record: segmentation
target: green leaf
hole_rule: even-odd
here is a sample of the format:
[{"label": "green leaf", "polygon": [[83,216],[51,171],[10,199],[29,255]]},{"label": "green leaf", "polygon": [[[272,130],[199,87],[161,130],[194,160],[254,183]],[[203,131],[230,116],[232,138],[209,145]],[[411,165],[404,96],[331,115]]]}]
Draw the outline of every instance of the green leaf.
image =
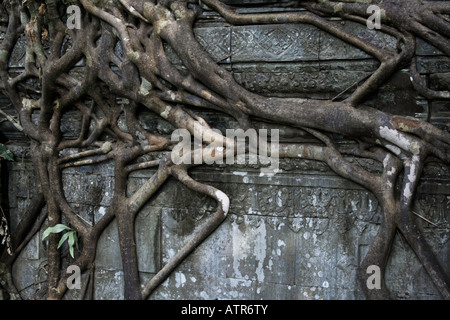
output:
[{"label": "green leaf", "polygon": [[65,233],[61,238],[58,244],[57,249],[59,249],[64,242],[69,236],[69,232],[67,233]]},{"label": "green leaf", "polygon": [[72,231],[67,233],[69,235],[68,242],[69,247],[73,247],[75,242],[75,231]]},{"label": "green leaf", "polygon": [[65,230],[70,230],[72,229],[63,224],[58,224],[52,227],[48,227],[43,233],[43,235],[42,240],[43,240],[47,237],[52,233],[57,233],[61,232]]},{"label": "green leaf", "polygon": [[52,233],[59,233],[65,230],[69,231],[64,234],[63,234],[58,244],[57,248],[59,249],[67,239],[68,242],[69,250],[71,257],[74,258],[74,246],[78,247],[78,239],[76,231],[67,226],[63,224],[58,224],[56,225],[48,228],[43,232],[43,236],[42,238],[43,240],[47,237]]},{"label": "green leaf", "polygon": [[78,247],[76,231],[72,231],[67,233],[68,234],[69,234],[68,242],[70,254],[72,257],[73,259],[74,257],[74,245],[75,243],[78,249]]},{"label": "green leaf", "polygon": [[10,161],[14,161],[14,157],[12,152],[8,151],[2,155],[4,156],[6,160]]},{"label": "green leaf", "polygon": [[13,153],[9,150],[8,149],[6,145],[2,144],[0,144],[0,158],[3,158],[8,160],[9,161],[14,161],[14,157]]}]

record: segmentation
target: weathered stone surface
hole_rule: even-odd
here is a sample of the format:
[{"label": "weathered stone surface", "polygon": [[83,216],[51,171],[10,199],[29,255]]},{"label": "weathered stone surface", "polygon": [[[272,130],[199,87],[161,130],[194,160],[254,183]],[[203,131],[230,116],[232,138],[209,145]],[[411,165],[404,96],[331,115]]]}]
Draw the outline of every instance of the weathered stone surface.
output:
[{"label": "weathered stone surface", "polygon": [[276,1],[272,0],[224,0],[221,2],[232,5],[235,4],[243,5],[241,4],[252,4],[250,5],[259,4],[268,4],[277,3],[288,2],[288,0],[280,0]]},{"label": "weathered stone surface", "polygon": [[41,285],[41,281],[45,281],[46,279],[44,263],[38,260],[34,260],[24,259],[21,256],[19,261],[22,263],[16,263],[13,267],[12,273],[15,280],[15,284],[18,290],[25,296],[30,296],[35,293],[35,291],[39,289]]},{"label": "weathered stone surface", "polygon": [[98,242],[96,261],[95,263],[98,268],[102,270],[121,270],[122,266],[119,241],[118,236],[117,222],[113,221],[105,230],[102,234]]},{"label": "weathered stone surface", "polygon": [[146,206],[138,215],[136,218],[135,233],[137,247],[138,261],[138,267],[141,272],[155,273],[162,267],[161,262],[161,225],[161,209],[156,207]]},{"label": "weathered stone surface", "polygon": [[[355,269],[366,253],[378,227],[379,219],[378,204],[372,195],[358,186],[328,173],[310,170],[305,166],[270,177],[260,177],[257,170],[221,171],[213,168],[192,171],[192,176],[224,190],[232,199],[229,217],[176,271],[155,293],[152,299],[258,299],[262,298],[311,299],[352,299],[361,297],[355,291]],[[215,201],[186,189],[180,183],[170,180],[137,217],[136,230],[140,269],[143,277],[148,278],[155,274],[208,219],[215,208]],[[436,299],[438,295],[423,272],[418,261],[411,259],[414,255],[401,238],[397,237],[394,253],[390,263],[388,280],[396,298],[417,298]],[[446,188],[427,187],[426,180],[419,190],[428,192],[419,196],[416,211],[438,227],[418,218],[430,243],[444,261],[448,260],[448,229],[450,197]],[[114,221],[105,231],[100,239],[96,261],[96,299],[122,299],[123,278],[116,222]],[[15,265],[15,275],[26,273],[35,274],[38,267],[28,271],[24,270],[25,264],[30,268],[42,261],[43,254],[35,248],[41,243],[36,236]],[[94,167],[66,171],[66,179],[82,186],[97,186],[102,183]],[[75,198],[71,200],[94,208],[93,215],[109,204],[98,205],[104,198]],[[134,173],[130,185],[130,193],[151,175],[151,170]],[[25,277],[19,287],[26,293],[35,278]],[[102,193],[112,192],[111,185],[103,185]],[[424,171],[434,175],[436,170],[429,167]],[[20,176],[23,172],[15,170],[11,177]],[[309,175],[301,175],[298,170],[308,171]],[[85,191],[72,191],[81,195]],[[440,176],[447,176],[446,170]]]},{"label": "weathered stone surface", "polygon": [[[293,203],[289,204],[289,196],[283,197],[283,193],[289,194],[288,181],[279,176],[270,187],[256,185],[241,175],[231,175],[241,179],[240,183],[236,182],[228,193],[233,200],[236,195],[239,199],[231,203],[230,215],[225,223],[188,258],[155,294],[155,298],[197,299],[232,298],[251,299],[268,297],[268,288],[277,288],[282,297],[300,299],[355,299],[357,295],[354,290],[356,268],[364,256],[378,228],[378,206],[373,196],[361,189],[334,189],[305,187],[298,184],[292,187],[298,206]],[[193,211],[185,208],[162,210],[163,263],[167,261],[189,238],[200,227],[208,216],[202,216],[199,221]],[[404,287],[408,281],[416,281],[416,277],[405,277],[393,277],[393,288]],[[428,298],[436,298],[438,294],[431,289]],[[417,261],[412,263],[411,270],[421,267]],[[243,199],[250,199],[242,203],[238,197],[244,193]],[[407,293],[394,291],[399,298]],[[399,254],[404,256],[412,254],[403,250]],[[208,278],[208,287],[202,283]],[[226,182],[230,179],[223,177]]]},{"label": "weathered stone surface", "polygon": [[[356,59],[366,59],[370,57],[367,53],[335,37],[321,31],[319,60],[333,60]],[[340,24],[342,29],[351,32],[361,39],[369,42],[389,52],[395,52],[396,44],[396,39],[376,30],[377,29],[371,30],[364,25],[348,21],[347,22],[337,21],[333,23]]]},{"label": "weathered stone surface", "polygon": [[432,102],[431,103],[431,122],[440,128],[447,131],[450,131],[450,124],[449,120],[450,114],[450,102],[448,101],[434,101]]},{"label": "weathered stone surface", "polygon": [[432,45],[428,43],[420,38],[417,38],[416,41],[416,54],[419,55],[427,56],[438,55],[443,55],[445,56],[441,51]]},{"label": "weathered stone surface", "polygon": [[417,65],[418,71],[422,74],[430,74],[435,73],[446,72],[444,73],[450,72],[450,57],[442,56],[427,56],[425,57],[421,56],[416,60],[418,61]]},{"label": "weathered stone surface", "polygon": [[319,57],[319,30],[313,26],[305,25],[265,25],[261,26],[239,26],[233,27],[232,34],[232,63],[243,62],[252,62],[261,61],[268,62],[317,60]]},{"label": "weathered stone surface", "polygon": [[235,80],[251,91],[262,93],[268,95],[278,95],[280,94],[296,96],[301,95],[307,97],[333,98],[337,94],[367,78],[376,68],[378,63],[369,61],[362,63],[358,61],[350,62],[310,62],[288,63],[280,64],[276,63],[270,64],[234,64],[233,67]]},{"label": "weathered stone surface", "polygon": [[383,85],[380,88],[366,104],[370,105],[376,108],[389,113],[410,116],[414,116],[418,113],[424,112],[424,102],[420,97],[420,96],[414,89],[411,82],[409,73],[401,71],[394,75]]},{"label": "weathered stone surface", "polygon": [[107,270],[100,268],[96,268],[94,277],[97,284],[94,293],[94,300],[122,300],[123,298],[124,283],[123,278],[123,271],[119,270]]},{"label": "weathered stone surface", "polygon": [[430,76],[430,88],[434,90],[450,91],[450,72],[447,73],[435,73],[431,75]]},{"label": "weathered stone surface", "polygon": [[[338,177],[323,163],[309,160],[289,159],[280,162],[281,172],[272,177],[260,176],[258,167],[246,164],[233,166],[209,166],[191,171],[193,178],[223,190],[231,199],[230,213],[223,224],[156,290],[150,299],[358,299],[362,297],[355,287],[355,273],[379,228],[380,218],[379,206],[374,196],[357,185]],[[308,97],[329,100],[373,73],[380,64],[364,52],[310,25],[229,26],[208,11],[206,19],[198,24],[194,34],[209,54],[225,68],[233,73],[236,80],[251,91],[267,95]],[[169,179],[138,215],[136,221],[136,239],[141,277],[146,280],[152,277],[210,217],[216,207],[215,200],[185,188],[181,183]],[[446,268],[450,265],[450,231],[450,172],[447,166],[433,162],[426,164],[415,207],[416,219],[430,244]],[[114,191],[113,163],[67,169],[63,171],[64,192],[71,207],[90,223],[97,223],[113,203]],[[385,111],[413,116],[425,119],[431,110],[431,122],[450,132],[450,108],[448,102],[423,100],[412,88],[407,68],[394,75],[367,103]],[[389,288],[396,299],[439,299],[439,295],[406,241],[398,233],[386,275]],[[101,235],[95,263],[95,299],[123,299],[123,276],[116,220]],[[9,165],[9,198],[12,229],[16,227],[36,189],[27,146],[11,145],[18,160]],[[34,237],[14,265],[16,284],[24,296],[32,295],[45,278],[45,244],[39,234]],[[417,44],[418,70],[432,88],[442,90],[448,86],[450,59],[419,38]],[[380,47],[396,49],[396,40],[354,23],[334,21]],[[169,123],[150,113],[142,112],[140,120],[145,128],[169,137],[173,129]],[[80,112],[72,111],[64,115],[61,129],[65,138],[76,138],[80,130]],[[236,127],[236,121],[222,114],[201,112],[201,116],[213,127],[223,131]],[[130,196],[152,176],[154,170],[143,170],[130,175],[127,190]],[[7,140],[24,141],[24,137],[7,122],[0,122],[0,129]],[[11,67],[23,68],[24,42],[20,41],[10,62]],[[372,172],[379,172],[380,168],[375,162],[351,159]],[[270,0],[227,0],[228,4],[245,3],[275,3]],[[6,99],[0,99],[2,109],[13,115]],[[282,134],[282,139],[302,139],[292,134]],[[170,57],[182,69],[181,63],[172,51]],[[68,297],[79,298],[79,291],[72,291]],[[118,46],[116,52],[120,56],[122,49]]]},{"label": "weathered stone surface", "polygon": [[23,68],[25,65],[25,55],[26,41],[25,37],[21,37],[18,41],[18,44],[13,51],[9,62],[9,66],[12,68]]}]

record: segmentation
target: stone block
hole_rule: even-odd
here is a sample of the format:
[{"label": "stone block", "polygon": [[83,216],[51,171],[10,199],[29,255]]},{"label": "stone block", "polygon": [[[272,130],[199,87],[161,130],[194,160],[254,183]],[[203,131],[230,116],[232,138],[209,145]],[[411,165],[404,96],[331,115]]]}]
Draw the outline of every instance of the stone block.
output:
[{"label": "stone block", "polygon": [[230,234],[229,244],[227,251],[226,278],[245,280],[250,280],[254,282],[256,287],[265,282],[269,282],[289,284],[293,283],[293,280],[295,267],[292,259],[295,254],[295,242],[285,223],[279,218],[248,215],[241,216],[232,216],[232,222],[225,226]]},{"label": "stone block", "polygon": [[69,139],[77,139],[81,129],[81,123],[82,115],[80,112],[74,111],[70,111],[63,114],[60,127],[64,138]]},{"label": "stone block", "polygon": [[255,294],[257,290],[257,285],[255,281],[246,279],[226,278],[219,278],[217,281],[217,285],[215,294],[211,297],[217,297],[221,299],[236,300],[255,300],[256,297]]},{"label": "stone block", "polygon": [[28,173],[32,170],[30,165],[26,165],[15,162],[10,171],[9,178],[9,198],[25,199],[30,199],[35,192],[34,191],[35,182],[32,176],[31,177]]},{"label": "stone block", "polygon": [[376,93],[373,94],[365,104],[372,106],[380,110],[393,114],[412,116],[414,116],[418,113],[423,112],[423,107],[418,94],[414,89],[410,80],[410,76],[409,72],[401,71],[392,76]]},{"label": "stone block", "polygon": [[[229,62],[230,54],[230,39],[231,33],[230,28],[222,25],[219,27],[210,26],[206,27],[201,27],[194,28],[194,35],[199,43],[201,44],[207,53],[211,55],[212,59],[217,62]],[[171,62],[177,65],[181,65],[182,63],[180,59],[175,52],[169,45],[165,45],[165,50],[168,57]]]},{"label": "stone block", "polygon": [[213,300],[217,298],[221,298],[228,295],[231,299],[231,295],[228,289],[222,280],[213,275],[200,275],[194,272],[192,272],[177,270],[168,277],[161,286],[156,289],[154,294],[149,298],[153,300]]},{"label": "stone block", "polygon": [[27,39],[23,36],[18,39],[18,40],[13,50],[9,61],[9,65],[7,65],[11,68],[24,68],[25,66],[25,52],[27,44]]},{"label": "stone block", "polygon": [[333,264],[336,250],[336,244],[331,231],[328,231],[330,223],[328,219],[310,218],[309,219],[295,218],[301,226],[296,234],[296,250],[299,254],[296,257],[296,261],[295,284],[302,287],[311,287],[320,286],[327,287],[331,281],[332,277],[333,269],[326,267]]},{"label": "stone block", "polygon": [[366,78],[376,69],[378,64],[374,61],[368,61],[363,63],[359,61],[333,62],[317,63],[305,62],[278,64],[261,64],[263,63],[245,65],[241,64],[233,65],[234,75],[236,81],[251,91],[269,95],[283,94],[288,95],[300,95],[304,97],[315,97],[310,94],[316,94],[320,93],[322,97],[333,98],[339,93],[356,84]]},{"label": "stone block", "polygon": [[265,63],[272,62],[317,60],[319,56],[319,30],[313,26],[307,25],[263,25],[259,26],[237,26],[233,27],[231,37],[231,52],[232,56],[231,63],[254,62],[260,61]]},{"label": "stone block", "polygon": [[440,55],[444,55],[441,51],[434,46],[418,37],[417,39],[416,37],[416,54],[419,55],[427,56]]},{"label": "stone block", "polygon": [[259,283],[255,293],[255,300],[274,300],[272,299],[281,300],[300,300],[303,298],[299,297],[299,289],[296,285],[281,283],[265,282],[263,283]]},{"label": "stone block", "polygon": [[26,246],[22,251],[19,256],[19,257],[22,261],[26,261],[37,260],[41,257],[41,235],[42,234],[38,233],[32,237]]},{"label": "stone block", "polygon": [[[135,234],[137,247],[138,261],[138,266],[140,271],[149,273],[153,273],[159,270],[160,242],[159,208],[147,206],[136,216]],[[114,220],[105,230],[100,237],[97,250],[96,265],[106,270],[121,270],[122,266],[117,225],[117,220]]]},{"label": "stone block", "polygon": [[113,270],[98,268],[96,268],[95,273],[95,281],[94,300],[123,300],[124,296],[123,297],[124,283],[124,278],[123,271],[119,270]]},{"label": "stone block", "polygon": [[138,260],[138,267],[141,272],[156,273],[161,268],[160,263],[161,230],[160,221],[160,214],[161,210],[160,208],[147,205],[139,213],[136,218],[135,227],[135,233],[137,250]]},{"label": "stone block", "polygon": [[423,74],[426,74],[439,73],[446,72],[444,73],[450,72],[450,57],[442,56],[419,56],[417,59],[418,63],[417,64],[418,71]]},{"label": "stone block", "polygon": [[72,203],[74,204],[70,204],[70,205],[74,212],[86,222],[87,222],[92,225],[94,225],[97,219],[96,218],[97,214],[100,209],[98,207],[91,205],[82,204],[76,203]]},{"label": "stone block", "polygon": [[[351,45],[336,37],[321,31],[320,38],[320,43],[319,60],[333,60],[356,59],[366,59],[371,57],[369,54]],[[370,30],[364,25],[357,23],[348,21],[344,22],[340,21],[335,21],[334,23],[340,26],[340,28],[351,33],[363,40],[367,41],[384,50],[395,52],[396,48],[396,39],[393,37],[376,30]]]},{"label": "stone block", "polygon": [[449,119],[450,115],[450,102],[442,100],[443,101],[435,101],[431,102],[431,123],[443,130],[450,132],[450,123],[448,119]]},{"label": "stone block", "polygon": [[78,167],[74,170],[67,169],[63,171],[63,177],[64,193],[68,202],[71,203],[84,204],[94,206],[110,206],[112,203],[114,187],[113,169],[108,166],[111,164],[104,164],[100,165]]},{"label": "stone block", "polygon": [[[297,289],[294,294],[294,300],[314,300],[327,299],[328,297],[332,297],[335,295],[329,294],[330,289],[329,289],[328,285],[324,284],[323,286],[316,286],[302,287],[296,286],[295,288]],[[330,298],[333,299],[335,298]]]},{"label": "stone block", "polygon": [[20,258],[13,264],[12,273],[14,279],[14,283],[19,292],[25,296],[31,296],[37,290],[42,286],[41,281],[46,281],[46,275],[43,261],[26,259],[24,260]]},{"label": "stone block", "polygon": [[197,40],[202,46],[208,54],[212,57],[214,61],[219,62],[225,62],[229,61],[230,55],[230,35],[231,37],[230,30],[232,30],[228,27],[222,26],[224,27],[212,27],[204,28],[200,27],[195,29],[195,36]]},{"label": "stone block", "polygon": [[79,204],[84,202],[82,199],[84,196],[82,192],[81,192],[84,185],[84,176],[78,173],[76,174],[71,170],[65,169],[62,174],[62,178],[64,193],[66,200],[70,203],[77,203]]},{"label": "stone block", "polygon": [[102,176],[95,174],[92,174],[83,176],[82,192],[84,195],[83,203],[96,206],[100,205],[103,199],[104,195],[104,186],[105,180]]},{"label": "stone block", "polygon": [[162,263],[165,264],[177,253],[190,238],[193,234],[199,230],[207,218],[203,219],[203,221],[195,219],[195,217],[192,213],[192,211],[187,208],[162,208],[161,213],[161,225],[162,231],[161,235],[162,247]]},{"label": "stone block", "polygon": [[109,225],[103,232],[99,239],[97,247],[97,251],[95,263],[98,268],[105,270],[122,270],[122,265],[119,240],[118,236],[117,221],[113,220]]},{"label": "stone block", "polygon": [[430,88],[434,90],[450,91],[450,72],[446,72],[448,73],[435,73],[431,75],[430,76]]}]

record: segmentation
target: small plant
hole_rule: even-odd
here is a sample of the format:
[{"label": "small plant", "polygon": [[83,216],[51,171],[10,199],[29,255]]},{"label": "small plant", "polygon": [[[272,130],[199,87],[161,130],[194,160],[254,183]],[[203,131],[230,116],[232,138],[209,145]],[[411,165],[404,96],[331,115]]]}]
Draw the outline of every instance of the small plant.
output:
[{"label": "small plant", "polygon": [[66,240],[67,240],[71,257],[74,258],[74,247],[78,248],[78,239],[76,231],[69,227],[63,224],[58,224],[52,227],[49,227],[45,230],[43,234],[42,239],[43,240],[48,237],[51,233],[59,233],[64,231],[67,230],[67,231],[61,238],[58,244],[58,250],[62,245]]}]

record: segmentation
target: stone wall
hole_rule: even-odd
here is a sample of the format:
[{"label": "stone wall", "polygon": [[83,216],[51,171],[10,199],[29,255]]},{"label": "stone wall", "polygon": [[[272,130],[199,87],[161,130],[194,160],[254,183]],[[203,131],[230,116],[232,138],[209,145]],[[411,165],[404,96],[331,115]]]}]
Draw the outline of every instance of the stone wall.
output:
[{"label": "stone wall", "polygon": [[[218,187],[230,196],[231,202],[230,214],[224,223],[156,290],[150,299],[362,299],[356,287],[355,273],[379,227],[379,208],[374,196],[357,185],[337,176],[323,163],[299,159],[281,161],[279,173],[272,177],[261,177],[257,166],[208,166],[192,170],[194,178]],[[234,73],[235,79],[248,89],[267,95],[330,99],[364,79],[377,68],[378,62],[366,54],[310,25],[229,26],[212,12],[207,12],[196,28],[197,38],[214,59]],[[136,238],[142,279],[151,278],[205,222],[215,209],[215,201],[187,189],[177,182],[170,179],[137,217]],[[434,224],[416,217],[425,235],[448,271],[450,264],[450,172],[448,167],[432,162],[425,170],[414,210]],[[94,223],[111,204],[114,183],[112,164],[106,164],[64,170],[67,199],[83,218]],[[449,102],[427,101],[414,91],[410,82],[408,70],[401,70],[370,99],[369,104],[385,111],[425,118],[431,110],[431,121],[444,129],[449,130]],[[439,299],[439,294],[402,236],[397,234],[387,272],[387,283],[394,299]],[[102,235],[95,264],[95,299],[122,299],[123,277],[116,225],[114,221]],[[3,135],[17,142],[12,145],[17,161],[9,164],[9,198],[12,229],[16,225],[34,190],[33,173],[26,145],[8,123],[0,123]],[[14,267],[15,282],[25,297],[32,294],[45,278],[45,245],[38,234],[23,252]],[[418,41],[417,50],[420,72],[434,90],[447,88],[450,76],[450,59],[426,43]],[[359,36],[394,50],[396,43],[393,39],[354,23],[333,21],[355,31]],[[227,116],[204,112],[202,116],[218,129],[233,128],[237,124]],[[148,170],[132,174],[129,184],[130,193],[144,183],[153,172]],[[145,113],[146,123],[162,133],[171,134],[171,125]],[[77,118],[69,116],[64,128],[67,137],[77,132]],[[17,53],[11,64],[20,69],[22,56]],[[377,168],[374,162],[366,161],[360,164],[376,172]],[[71,290],[66,298],[79,298],[81,290]],[[295,139],[286,130],[284,139]],[[173,53],[170,58],[176,62],[177,58]]]}]

